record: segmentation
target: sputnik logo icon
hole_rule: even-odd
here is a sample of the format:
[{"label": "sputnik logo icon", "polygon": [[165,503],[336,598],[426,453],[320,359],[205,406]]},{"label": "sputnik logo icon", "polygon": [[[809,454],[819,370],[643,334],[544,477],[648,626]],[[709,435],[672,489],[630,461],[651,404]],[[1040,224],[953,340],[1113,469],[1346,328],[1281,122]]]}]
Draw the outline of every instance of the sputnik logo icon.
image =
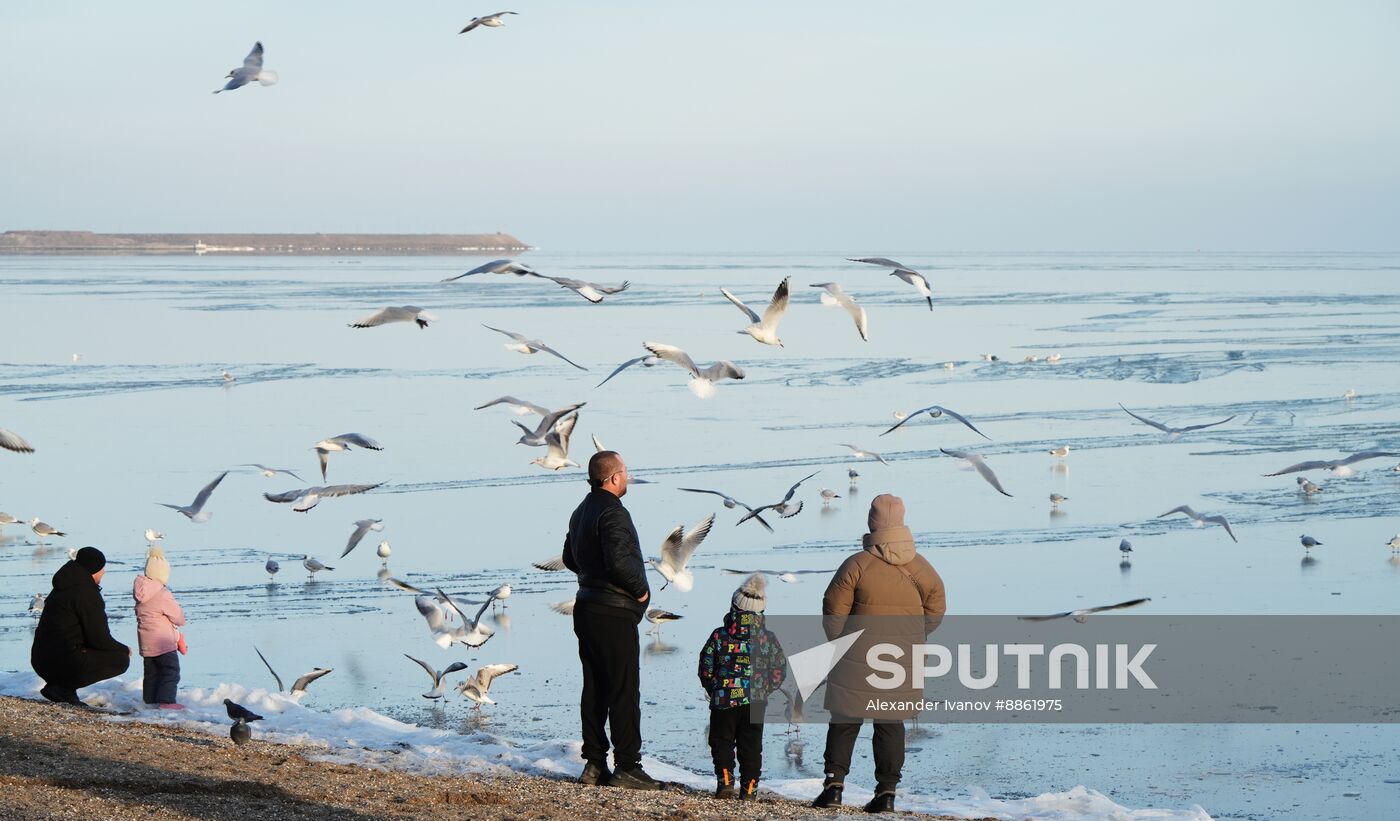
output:
[{"label": "sputnik logo icon", "polygon": [[833,640],[789,656],[788,661],[800,695],[804,700],[808,699],[815,690],[827,677],[864,631],[862,629]]}]

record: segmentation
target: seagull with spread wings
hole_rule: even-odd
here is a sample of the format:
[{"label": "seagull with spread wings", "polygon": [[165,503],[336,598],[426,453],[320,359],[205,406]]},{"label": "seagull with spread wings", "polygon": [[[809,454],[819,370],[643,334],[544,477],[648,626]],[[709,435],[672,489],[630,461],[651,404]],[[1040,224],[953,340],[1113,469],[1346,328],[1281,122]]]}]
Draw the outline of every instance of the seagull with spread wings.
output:
[{"label": "seagull with spread wings", "polygon": [[547,416],[550,412],[547,408],[512,396],[502,396],[473,408],[475,410],[479,410],[499,404],[505,404],[515,415],[524,416],[532,414]]},{"label": "seagull with spread wings", "polygon": [[496,259],[478,266],[469,271],[440,281],[444,283],[459,280],[463,278],[485,273],[496,274],[512,274],[521,277],[537,273],[528,266],[509,259]]},{"label": "seagull with spread wings", "polygon": [[836,569],[818,570],[783,570],[761,569],[740,569],[722,568],[721,573],[727,575],[750,575],[754,574],[771,575],[783,582],[792,584],[799,583],[801,575],[828,575],[834,573]]},{"label": "seagull with spread wings", "polygon": [[803,502],[799,501],[794,504],[792,500],[798,488],[806,481],[817,475],[819,471],[808,475],[791,486],[780,502],[761,506],[750,511],[737,522],[736,526],[752,518],[756,518],[765,510],[773,510],[781,518],[789,518],[796,515],[802,510]]},{"label": "seagull with spread wings", "polygon": [[849,448],[852,452],[853,458],[858,459],[872,458],[878,461],[882,464],[889,465],[881,454],[866,450],[856,445],[844,443],[838,443],[838,445]]},{"label": "seagull with spread wings", "polygon": [[313,446],[313,450],[317,451],[323,482],[326,478],[328,455],[333,452],[349,451],[353,446],[377,451],[383,450],[383,446],[373,439],[358,433],[348,433],[324,439]]},{"label": "seagull with spread wings", "polygon": [[294,512],[304,513],[315,507],[324,499],[361,494],[380,486],[384,483],[350,484],[301,488],[274,494],[264,493],[264,498],[269,502],[286,504],[290,503]]},{"label": "seagull with spread wings", "polygon": [[1400,456],[1400,453],[1381,451],[1365,451],[1352,454],[1346,457],[1333,460],[1315,460],[1302,462],[1272,473],[1264,474],[1267,478],[1295,472],[1324,469],[1328,470],[1334,475],[1344,477],[1353,475],[1355,471],[1349,466],[1358,462],[1375,458]]},{"label": "seagull with spread wings", "polygon": [[505,25],[504,15],[515,15],[519,13],[512,11],[504,11],[480,17],[473,18],[458,34],[466,33],[480,26],[493,27],[500,27]]},{"label": "seagull with spread wings", "polygon": [[790,296],[789,285],[791,277],[787,277],[778,285],[762,317],[751,309],[724,287],[719,288],[722,295],[749,317],[752,323],[737,333],[744,333],[763,344],[782,347],[783,343],[777,335],[777,327],[787,309]]},{"label": "seagull with spread wings", "polygon": [[343,558],[356,548],[369,531],[383,532],[384,526],[381,519],[363,519],[355,522],[355,529],[350,536],[346,546],[339,558]]},{"label": "seagull with spread wings", "polygon": [[[325,668],[315,667],[312,671],[299,677],[294,683],[290,692],[291,697],[299,702],[304,695],[310,684],[333,671],[333,668]],[[255,645],[254,650],[277,682],[278,691],[283,692],[285,688],[282,680],[259,649]]]},{"label": "seagull with spread wings", "polygon": [[633,358],[625,361],[618,366],[603,380],[594,387],[600,387],[623,371],[634,365],[640,364],[648,368],[653,367],[662,360],[657,356],[648,354],[649,355]]},{"label": "seagull with spread wings", "polygon": [[495,704],[496,702],[489,697],[488,692],[492,681],[496,678],[519,669],[517,664],[494,664],[481,666],[474,675],[459,683],[456,688],[463,696],[475,702],[474,709],[479,710],[482,704]]},{"label": "seagull with spread wings", "polygon": [[6,429],[0,428],[0,448],[20,453],[34,453],[34,448],[24,438]]},{"label": "seagull with spread wings", "polygon": [[299,475],[288,469],[281,469],[273,468],[257,463],[245,463],[238,466],[252,467],[257,468],[266,478],[272,478],[279,474],[285,474],[300,481],[304,481]]},{"label": "seagull with spread wings", "polygon": [[671,362],[687,370],[691,377],[688,387],[697,397],[708,398],[713,395],[716,382],[723,379],[732,379],[741,380],[745,378],[745,372],[729,360],[721,360],[700,369],[690,356],[683,350],[677,347],[657,342],[644,342],[644,347],[659,359]]},{"label": "seagull with spread wings", "polygon": [[480,647],[494,634],[494,630],[482,622],[482,616],[494,599],[489,597],[481,605],[474,617],[469,618],[454,599],[440,588],[436,588],[438,600],[444,603],[449,612],[455,612],[462,620],[462,625],[449,630],[444,626],[435,632],[434,641],[445,649],[456,643],[461,643],[473,648]]},{"label": "seagull with spread wings", "polygon": [[212,92],[216,94],[225,91],[234,90],[250,83],[256,82],[263,86],[269,86],[275,84],[278,80],[277,72],[263,69],[264,47],[259,40],[245,58],[243,65],[232,70],[226,75],[227,83],[222,87]]},{"label": "seagull with spread wings", "polygon": [[868,258],[846,258],[850,261],[874,265],[881,267],[893,268],[890,274],[899,278],[913,287],[927,300],[930,310],[933,310],[930,284],[922,274],[902,264],[887,258],[879,257],[870,257]]},{"label": "seagull with spread wings", "polygon": [[570,437],[578,419],[578,411],[572,411],[559,419],[554,426],[545,436],[545,445],[548,450],[545,456],[532,459],[530,464],[537,464],[543,468],[557,471],[565,467],[582,467],[578,463],[570,459],[568,455]]},{"label": "seagull with spread wings", "polygon": [[927,413],[930,418],[937,418],[946,415],[956,420],[978,435],[990,441],[988,437],[979,430],[964,416],[952,410],[940,405],[933,405],[913,411],[905,415],[895,424],[881,434],[883,436],[899,428],[920,414]]},{"label": "seagull with spread wings", "polygon": [[512,338],[513,342],[504,344],[505,349],[525,354],[533,354],[539,352],[544,352],[554,356],[581,370],[589,370],[583,366],[579,365],[539,340],[532,340],[521,334],[511,331],[496,328],[482,324],[488,329]]},{"label": "seagull with spread wings", "polygon": [[661,555],[659,559],[653,558],[649,562],[653,567],[666,581],[662,589],[672,584],[681,592],[688,592],[693,588],[694,580],[693,574],[686,566],[695,551],[708,534],[716,517],[712,514],[688,530],[679,525],[665,537],[661,547]]},{"label": "seagull with spread wings", "polygon": [[1220,425],[1230,421],[1237,417],[1234,415],[1216,422],[1179,427],[1173,427],[1151,420],[1133,412],[1120,404],[1119,407],[1126,413],[1141,422],[1164,433],[1169,440],[1174,440],[1187,433]]},{"label": "seagull with spread wings", "polygon": [[722,492],[714,490],[690,488],[676,488],[682,491],[715,495],[719,497],[727,509],[733,509],[741,506],[748,514],[754,514],[753,518],[761,524],[768,532],[773,532],[772,527],[750,506]]},{"label": "seagull with spread wings", "polygon": [[1212,515],[1208,516],[1197,513],[1194,509],[1187,505],[1181,505],[1155,517],[1161,518],[1178,513],[1185,515],[1192,520],[1193,527],[1200,528],[1207,524],[1214,524],[1223,527],[1232,540],[1237,543],[1238,539],[1233,532],[1230,523],[1224,515]]},{"label": "seagull with spread wings", "polygon": [[428,692],[423,693],[422,697],[433,700],[444,698],[445,681],[446,675],[469,668],[466,663],[459,661],[453,662],[440,672],[426,662],[404,653],[406,658],[417,663],[429,676],[433,683],[432,689]]},{"label": "seagull with spread wings", "polygon": [[185,506],[166,503],[157,503],[163,506],[175,510],[186,516],[193,523],[206,523],[212,518],[212,512],[204,511],[204,508],[213,492],[227,475],[229,471],[224,471],[215,479],[201,489],[191,504]]},{"label": "seagull with spread wings", "polygon": [[1080,609],[1045,615],[1025,616],[1017,616],[1018,620],[1027,621],[1047,621],[1065,618],[1073,618],[1076,622],[1081,624],[1085,623],[1089,615],[1115,610],[1125,609],[1139,606],[1151,601],[1151,598],[1139,598],[1114,604]]},{"label": "seagull with spread wings", "polygon": [[859,334],[863,341],[868,341],[868,319],[865,309],[857,304],[852,297],[844,293],[839,284],[834,282],[812,284],[808,287],[823,288],[824,290],[820,297],[822,304],[831,307],[840,307],[848,312],[852,317]]},{"label": "seagull with spread wings", "polygon": [[523,431],[523,435],[517,440],[517,444],[521,444],[533,447],[540,447],[547,446],[547,435],[554,430],[561,419],[583,407],[587,403],[575,403],[561,409],[542,414],[542,419],[534,431],[525,425],[515,420],[510,421]]},{"label": "seagull with spread wings", "polygon": [[437,317],[429,313],[424,309],[414,306],[390,306],[348,325],[350,327],[359,329],[375,327],[396,322],[415,322],[420,329],[426,329],[431,321],[437,321]]},{"label": "seagull with spread wings", "polygon": [[552,281],[561,287],[572,290],[591,303],[596,304],[601,303],[605,297],[621,293],[630,287],[630,281],[624,281],[618,286],[607,286],[571,278],[551,276],[530,271],[531,276]]},{"label": "seagull with spread wings", "polygon": [[947,455],[964,460],[974,468],[982,478],[1004,496],[1011,497],[1012,495],[1004,489],[993,470],[987,465],[984,457],[977,453],[971,451],[951,450],[940,448],[941,452]]}]

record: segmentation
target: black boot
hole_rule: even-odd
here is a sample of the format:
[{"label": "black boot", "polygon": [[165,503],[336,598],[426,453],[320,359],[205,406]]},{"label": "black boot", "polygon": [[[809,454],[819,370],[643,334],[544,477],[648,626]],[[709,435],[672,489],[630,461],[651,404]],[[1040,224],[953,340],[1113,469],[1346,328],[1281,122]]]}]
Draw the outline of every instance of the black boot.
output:
[{"label": "black boot", "polygon": [[39,692],[46,699],[53,702],[78,706],[86,706],[78,697],[75,689],[46,684]]},{"label": "black boot", "polygon": [[590,786],[597,786],[606,784],[611,774],[605,765],[589,761],[586,765],[582,773],[578,779],[578,783]]},{"label": "black boot", "polygon": [[757,801],[756,791],[758,779],[746,779],[741,782],[741,789],[739,795],[739,801]]},{"label": "black boot", "polygon": [[730,770],[724,769],[717,776],[717,788],[714,797],[718,799],[731,799],[736,798],[737,792],[732,778],[732,774]]},{"label": "black boot", "polygon": [[646,773],[642,767],[638,765],[629,769],[619,769],[615,771],[607,782],[607,786],[638,790],[662,790],[662,783],[656,780]]},{"label": "black boot", "polygon": [[838,807],[842,805],[842,799],[843,783],[828,781],[819,796],[812,802],[812,806],[818,808],[823,808]]},{"label": "black boot", "polygon": [[866,804],[864,809],[868,813],[876,813],[895,812],[894,802],[895,794],[892,792],[879,792]]}]

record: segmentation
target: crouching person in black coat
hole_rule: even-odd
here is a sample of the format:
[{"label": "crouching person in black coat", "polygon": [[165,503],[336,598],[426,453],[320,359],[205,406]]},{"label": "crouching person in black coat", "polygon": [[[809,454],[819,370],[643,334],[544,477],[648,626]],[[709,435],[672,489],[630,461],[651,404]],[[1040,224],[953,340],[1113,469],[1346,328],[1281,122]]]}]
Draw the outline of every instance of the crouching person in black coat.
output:
[{"label": "crouching person in black coat", "polygon": [[99,549],[88,546],[78,551],[76,558],[64,564],[52,577],[53,590],[47,597],[34,637],[31,653],[31,666],[45,683],[40,692],[47,700],[81,706],[76,690],[123,673],[129,668],[131,650],[111,636],[99,585],[105,573],[106,558]]}]

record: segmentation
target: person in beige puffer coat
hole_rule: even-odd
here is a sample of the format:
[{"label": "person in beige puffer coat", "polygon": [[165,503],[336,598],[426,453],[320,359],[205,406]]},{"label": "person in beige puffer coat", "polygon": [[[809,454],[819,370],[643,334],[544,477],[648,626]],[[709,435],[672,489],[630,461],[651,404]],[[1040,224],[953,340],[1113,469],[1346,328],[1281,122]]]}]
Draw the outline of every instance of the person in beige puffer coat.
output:
[{"label": "person in beige puffer coat", "polygon": [[864,629],[859,639],[834,667],[827,681],[825,707],[831,714],[825,753],[825,785],[814,805],[820,807],[838,806],[860,726],[867,716],[874,722],[873,749],[876,767],[877,793],[865,810],[872,812],[892,811],[895,789],[900,779],[904,759],[905,731],[903,720],[915,716],[915,710],[869,709],[872,701],[917,701],[923,693],[913,686],[909,670],[911,655],[907,652],[901,660],[906,669],[905,689],[879,689],[869,683],[866,651],[876,643],[888,642],[906,648],[922,641],[938,626],[946,610],[944,581],[925,558],[918,554],[911,531],[904,524],[905,507],[901,498],[884,493],[873,500],[868,517],[869,532],[863,538],[863,550],[841,563],[823,597],[823,627],[829,640]]}]

